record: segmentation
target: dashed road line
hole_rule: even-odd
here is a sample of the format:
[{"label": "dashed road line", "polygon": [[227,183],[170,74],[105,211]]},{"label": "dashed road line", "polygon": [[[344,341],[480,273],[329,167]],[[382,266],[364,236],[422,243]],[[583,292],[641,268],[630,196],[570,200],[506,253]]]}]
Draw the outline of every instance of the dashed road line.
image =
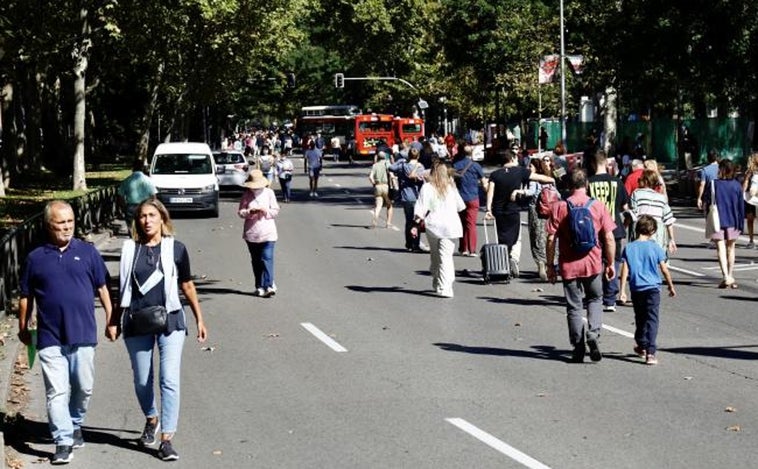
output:
[{"label": "dashed road line", "polygon": [[669,269],[682,273],[697,277],[704,277],[707,275],[706,274],[694,271],[689,270],[669,264]]},{"label": "dashed road line", "polygon": [[499,452],[505,455],[531,469],[550,469],[549,467],[490,434],[480,429],[461,418],[445,418],[446,421],[479,440]]},{"label": "dashed road line", "polygon": [[311,323],[301,323],[301,326],[329,347],[336,352],[347,352],[347,349],[338,343],[322,331],[317,327]]}]

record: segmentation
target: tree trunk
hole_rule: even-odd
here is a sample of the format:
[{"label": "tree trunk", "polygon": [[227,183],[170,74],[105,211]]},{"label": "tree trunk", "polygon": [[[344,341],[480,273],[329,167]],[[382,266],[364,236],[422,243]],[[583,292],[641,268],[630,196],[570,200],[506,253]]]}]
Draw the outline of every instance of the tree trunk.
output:
[{"label": "tree trunk", "polygon": [[605,88],[604,97],[604,103],[603,108],[605,141],[604,142],[603,148],[607,155],[612,156],[611,152],[617,143],[617,90],[612,85]]},{"label": "tree trunk", "polygon": [[14,115],[12,111],[13,105],[14,88],[12,82],[9,81],[4,85],[0,94],[0,128],[3,145],[0,149],[0,196],[4,197],[6,194],[4,189],[10,185],[11,165],[15,162],[13,149],[15,142],[15,137],[12,131],[15,127],[15,123],[13,119]]},{"label": "tree trunk", "polygon": [[143,125],[141,130],[140,137],[137,147],[137,158],[144,162],[147,161],[148,155],[148,150],[151,124],[157,107],[159,91],[163,76],[164,68],[164,62],[160,62],[151,92],[150,97],[143,121]]},{"label": "tree trunk", "polygon": [[86,73],[88,65],[88,57],[91,40],[89,36],[90,30],[88,19],[88,9],[83,5],[79,13],[79,18],[81,22],[81,37],[72,54],[74,61],[74,95],[75,109],[73,122],[74,126],[74,155],[73,178],[73,190],[86,190],[85,141],[86,106]]}]

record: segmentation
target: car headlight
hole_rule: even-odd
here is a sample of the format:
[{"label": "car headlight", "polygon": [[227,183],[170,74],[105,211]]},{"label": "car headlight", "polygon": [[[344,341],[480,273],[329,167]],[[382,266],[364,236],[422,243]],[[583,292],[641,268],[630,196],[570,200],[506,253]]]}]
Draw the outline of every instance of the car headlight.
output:
[{"label": "car headlight", "polygon": [[211,184],[202,188],[200,192],[203,193],[211,193],[216,191],[216,186],[215,184]]}]

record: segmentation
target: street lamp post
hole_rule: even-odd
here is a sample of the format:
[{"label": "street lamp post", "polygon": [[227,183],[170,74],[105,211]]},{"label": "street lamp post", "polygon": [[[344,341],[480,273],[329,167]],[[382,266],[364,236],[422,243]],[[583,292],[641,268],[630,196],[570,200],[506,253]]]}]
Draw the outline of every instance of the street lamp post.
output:
[{"label": "street lamp post", "polygon": [[443,96],[439,98],[439,102],[443,105],[443,113],[444,121],[443,127],[445,137],[448,133],[448,122],[447,109],[446,104],[447,98]]},{"label": "street lamp post", "polygon": [[564,1],[560,0],[560,61],[561,83],[561,136],[564,146],[566,145],[566,93],[565,86],[566,88],[565,75],[565,54],[564,23]]}]

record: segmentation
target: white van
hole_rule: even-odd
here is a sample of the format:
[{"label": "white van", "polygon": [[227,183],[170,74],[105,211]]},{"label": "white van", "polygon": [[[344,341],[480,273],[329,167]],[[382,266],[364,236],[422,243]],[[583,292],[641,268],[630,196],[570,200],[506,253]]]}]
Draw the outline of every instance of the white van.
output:
[{"label": "white van", "polygon": [[198,211],[209,212],[214,217],[219,217],[219,187],[213,157],[209,146],[203,143],[177,142],[159,144],[155,151],[149,169],[149,175],[157,189],[157,197],[172,212]]}]

